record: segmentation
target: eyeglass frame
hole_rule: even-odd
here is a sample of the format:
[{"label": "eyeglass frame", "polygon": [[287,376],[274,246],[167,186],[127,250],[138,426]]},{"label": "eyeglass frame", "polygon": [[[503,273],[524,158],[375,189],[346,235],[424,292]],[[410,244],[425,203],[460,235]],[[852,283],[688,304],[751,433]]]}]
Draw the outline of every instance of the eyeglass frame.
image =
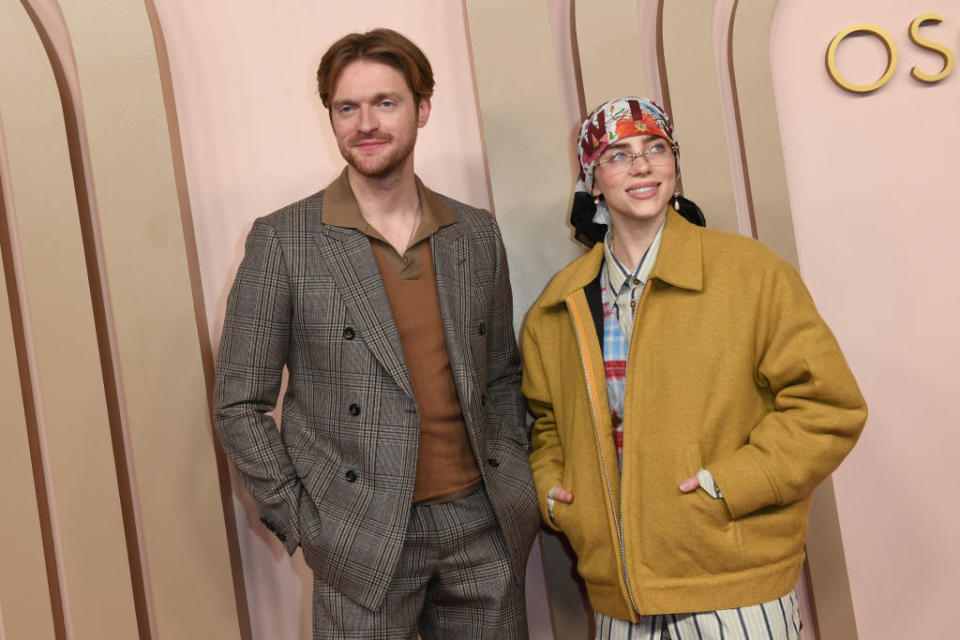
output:
[{"label": "eyeglass frame", "polygon": [[[669,162],[658,163],[654,163],[649,160],[649,155],[652,150],[648,149],[637,153],[632,153],[621,150],[617,150],[613,153],[621,153],[630,158],[629,162],[620,170],[626,170],[632,167],[637,158],[642,156],[645,162],[651,166],[665,166]],[[676,142],[668,141],[671,150],[673,154],[673,159],[676,160],[676,154],[679,150],[679,146]],[[594,171],[598,167],[608,164],[612,160],[612,156],[604,160],[597,160],[594,165]]]}]

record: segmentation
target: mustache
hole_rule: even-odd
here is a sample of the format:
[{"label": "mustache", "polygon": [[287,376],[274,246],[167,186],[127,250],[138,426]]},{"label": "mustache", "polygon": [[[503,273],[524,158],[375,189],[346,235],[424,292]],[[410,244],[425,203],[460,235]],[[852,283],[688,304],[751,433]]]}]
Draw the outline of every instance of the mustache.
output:
[{"label": "mustache", "polygon": [[348,141],[350,145],[355,145],[370,141],[385,142],[389,142],[393,140],[393,136],[385,133],[376,133],[372,134],[356,134],[350,137]]}]

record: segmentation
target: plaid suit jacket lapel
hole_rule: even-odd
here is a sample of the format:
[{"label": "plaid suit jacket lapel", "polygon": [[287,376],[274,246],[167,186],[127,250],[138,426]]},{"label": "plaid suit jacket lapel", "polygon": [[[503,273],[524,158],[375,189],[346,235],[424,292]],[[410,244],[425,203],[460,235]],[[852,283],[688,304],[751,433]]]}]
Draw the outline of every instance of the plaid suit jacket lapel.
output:
[{"label": "plaid suit jacket lapel", "polygon": [[471,246],[462,223],[454,223],[438,230],[430,239],[433,256],[439,300],[450,364],[460,401],[464,419],[475,445],[478,437],[474,415],[473,404],[480,399],[472,397],[479,388],[475,362],[471,347],[471,334],[474,322],[472,317],[473,273],[471,269]]},{"label": "plaid suit jacket lapel", "polygon": [[379,270],[368,239],[360,230],[321,225],[321,231],[314,233],[323,261],[335,281],[347,308],[347,315],[355,323],[358,334],[384,368],[408,396],[414,400],[412,385],[405,361],[399,336]]}]

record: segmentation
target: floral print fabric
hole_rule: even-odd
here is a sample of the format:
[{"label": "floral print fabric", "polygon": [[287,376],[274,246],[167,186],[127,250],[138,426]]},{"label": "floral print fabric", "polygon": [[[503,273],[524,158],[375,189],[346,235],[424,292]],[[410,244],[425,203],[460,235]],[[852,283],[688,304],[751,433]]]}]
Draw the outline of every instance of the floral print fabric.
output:
[{"label": "floral print fabric", "polygon": [[676,143],[673,126],[667,114],[652,99],[635,97],[626,97],[606,102],[596,108],[582,124],[578,141],[577,150],[580,169],[578,190],[591,192],[595,165],[601,154],[612,144],[622,139],[637,135],[653,135],[665,138],[672,143]]}]

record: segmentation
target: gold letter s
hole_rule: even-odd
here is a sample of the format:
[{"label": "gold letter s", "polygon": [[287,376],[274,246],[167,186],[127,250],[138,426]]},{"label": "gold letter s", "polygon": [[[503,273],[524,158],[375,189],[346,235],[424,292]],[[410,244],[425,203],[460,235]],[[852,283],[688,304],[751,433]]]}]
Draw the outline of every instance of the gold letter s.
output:
[{"label": "gold letter s", "polygon": [[944,63],[941,71],[932,75],[919,70],[917,66],[912,67],[911,75],[918,80],[929,83],[935,83],[948,76],[954,67],[955,61],[953,53],[945,45],[928,40],[920,36],[919,27],[926,22],[932,22],[937,24],[943,21],[942,17],[935,13],[929,13],[916,17],[910,25],[909,35],[912,42],[922,48],[936,52],[943,57]]}]

